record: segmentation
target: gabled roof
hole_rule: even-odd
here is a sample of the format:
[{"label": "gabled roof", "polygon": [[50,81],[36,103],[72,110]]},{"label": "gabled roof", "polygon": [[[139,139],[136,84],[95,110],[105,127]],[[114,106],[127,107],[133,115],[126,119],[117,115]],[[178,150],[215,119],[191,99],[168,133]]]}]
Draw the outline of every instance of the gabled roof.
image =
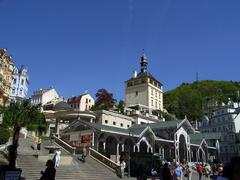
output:
[{"label": "gabled roof", "polygon": [[67,102],[69,103],[80,102],[81,98],[86,95],[91,95],[88,93],[84,93],[78,96],[74,96],[70,98],[68,98]]},{"label": "gabled roof", "polygon": [[197,133],[193,134],[190,134],[190,139],[192,141],[190,142],[204,139],[209,140],[217,140],[222,138],[221,133]]},{"label": "gabled roof", "polygon": [[131,127],[130,129],[135,129],[133,130],[138,129],[145,128],[147,126],[152,127],[150,128],[154,130],[157,129],[164,129],[175,128],[177,129],[179,125],[180,124],[185,120],[177,120],[175,121],[169,121],[154,123],[146,124],[136,125]]}]

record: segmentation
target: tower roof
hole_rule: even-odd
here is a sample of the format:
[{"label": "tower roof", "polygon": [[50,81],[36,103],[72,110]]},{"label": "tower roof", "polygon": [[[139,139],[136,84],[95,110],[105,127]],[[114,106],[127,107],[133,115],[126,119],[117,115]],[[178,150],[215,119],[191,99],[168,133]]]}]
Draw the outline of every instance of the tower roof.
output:
[{"label": "tower roof", "polygon": [[161,85],[163,84],[160,82],[155,78],[154,77],[147,69],[148,61],[148,59],[144,51],[144,49],[142,55],[140,59],[141,70],[137,75],[137,76],[126,81],[126,82],[134,79],[139,78],[148,77],[157,82]]},{"label": "tower roof", "polygon": [[140,59],[141,61],[140,62],[141,68],[141,72],[147,72],[147,67],[148,63],[146,55],[144,51],[143,52],[143,53]]}]

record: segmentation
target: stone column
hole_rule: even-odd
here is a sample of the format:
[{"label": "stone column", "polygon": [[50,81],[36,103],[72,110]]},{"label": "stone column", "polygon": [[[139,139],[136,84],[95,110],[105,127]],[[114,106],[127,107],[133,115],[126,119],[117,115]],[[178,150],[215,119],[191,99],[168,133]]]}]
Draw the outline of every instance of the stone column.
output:
[{"label": "stone column", "polygon": [[138,144],[137,147],[137,151],[140,152],[140,148]]},{"label": "stone column", "polygon": [[117,143],[117,151],[116,154],[118,158],[119,155],[119,143]]},{"label": "stone column", "polygon": [[95,139],[95,134],[96,133],[92,132],[92,146],[94,149],[94,142],[95,144],[94,137]]},{"label": "stone column", "polygon": [[124,152],[124,144],[122,144],[122,152]]},{"label": "stone column", "polygon": [[163,161],[165,159],[164,150],[164,146],[162,149],[162,155]]},{"label": "stone column", "polygon": [[107,142],[103,142],[103,149],[105,153],[106,143]]},{"label": "stone column", "polygon": [[60,119],[56,118],[55,123],[55,134],[58,138],[59,136],[59,120]]},{"label": "stone column", "polygon": [[133,152],[135,152],[136,145],[133,145]]}]

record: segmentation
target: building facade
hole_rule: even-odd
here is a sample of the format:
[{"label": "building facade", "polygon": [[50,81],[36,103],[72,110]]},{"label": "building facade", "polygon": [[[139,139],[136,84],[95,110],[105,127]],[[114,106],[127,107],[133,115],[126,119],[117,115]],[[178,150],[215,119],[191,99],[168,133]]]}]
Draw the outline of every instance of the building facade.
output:
[{"label": "building facade", "polygon": [[7,49],[0,49],[0,106],[5,106],[8,102],[9,104],[10,97],[11,85],[12,81],[12,77],[14,64],[12,58],[12,57],[7,55]]},{"label": "building facade", "polygon": [[14,67],[13,74],[13,78],[11,88],[11,100],[15,102],[20,100],[27,99],[28,94],[29,80],[28,70],[22,65],[19,69],[16,67]]},{"label": "building facade", "polygon": [[84,93],[84,94],[77,96],[72,97],[67,100],[67,102],[73,109],[81,111],[89,111],[94,104],[95,102],[91,95],[87,93]]},{"label": "building facade", "polygon": [[215,109],[212,113],[207,116],[204,116],[201,126],[199,128],[201,132],[206,133],[211,132],[215,132],[220,133],[222,137],[222,141],[218,142],[220,143],[220,152],[221,161],[224,162],[229,162],[232,157],[236,156],[240,156],[240,145],[239,141],[240,123],[240,107],[239,103],[234,103],[234,102],[230,100],[227,105],[224,105]]},{"label": "building facade", "polygon": [[126,81],[125,84],[125,92],[126,100],[125,98],[126,107],[130,107],[138,105],[146,107],[149,111],[156,110],[163,110],[163,85],[150,74],[147,68],[148,62],[147,58],[145,54],[144,53],[141,57],[140,66],[141,64],[141,72],[138,73],[134,70],[132,78]]},{"label": "building facade", "polygon": [[58,99],[59,97],[58,93],[57,92],[54,88],[50,87],[51,88],[44,89],[40,89],[32,93],[34,94],[31,97],[31,104],[34,105],[40,105],[42,106],[51,101],[55,99]]}]

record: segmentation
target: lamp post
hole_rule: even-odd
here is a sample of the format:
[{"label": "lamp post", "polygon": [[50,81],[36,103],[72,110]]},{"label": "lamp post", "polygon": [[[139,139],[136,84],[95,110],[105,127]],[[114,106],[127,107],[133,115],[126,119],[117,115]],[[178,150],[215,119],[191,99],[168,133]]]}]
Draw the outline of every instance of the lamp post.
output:
[{"label": "lamp post", "polygon": [[130,140],[131,130],[129,130],[129,142],[128,155],[128,178],[130,178],[130,155],[131,151],[130,148],[131,148],[130,144]]}]

